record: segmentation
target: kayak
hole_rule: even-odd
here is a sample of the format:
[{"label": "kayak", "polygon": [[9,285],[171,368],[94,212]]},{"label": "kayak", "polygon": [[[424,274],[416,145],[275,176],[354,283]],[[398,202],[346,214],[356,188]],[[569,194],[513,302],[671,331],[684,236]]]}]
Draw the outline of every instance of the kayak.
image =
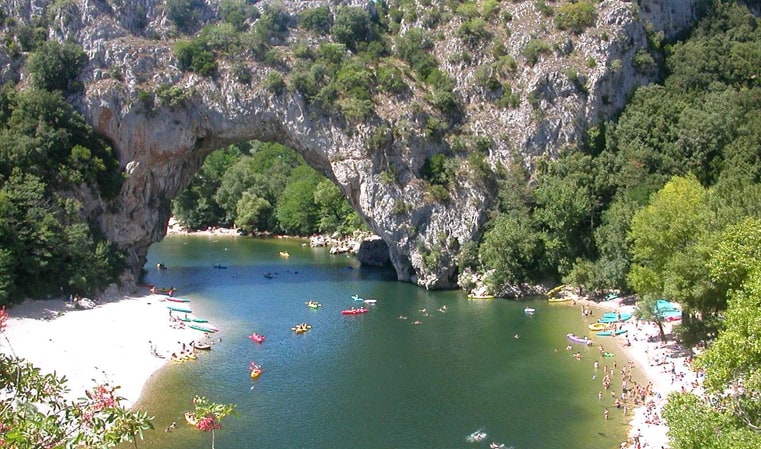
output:
[{"label": "kayak", "polygon": [[598,323],[600,322],[591,324],[588,326],[590,330],[595,331],[603,331],[606,327],[607,325],[604,323]]},{"label": "kayak", "polygon": [[375,299],[366,299],[365,298],[364,303],[372,305],[377,303],[377,300]]},{"label": "kayak", "polygon": [[320,307],[321,305],[321,303],[314,301],[310,300],[305,303],[309,308],[316,309]]},{"label": "kayak", "polygon": [[352,309],[342,310],[342,314],[346,315],[350,315],[363,314],[368,312],[369,310],[363,307],[361,307],[357,309]]},{"label": "kayak", "polygon": [[189,328],[197,330],[208,333],[212,333],[217,332],[218,329],[214,328],[210,326],[208,327],[197,324],[192,324],[188,325]]},{"label": "kayak", "polygon": [[632,317],[632,313],[615,313],[609,312],[602,315],[604,316],[597,321],[600,323],[613,323],[621,321],[627,321]]},{"label": "kayak", "polygon": [[615,336],[623,334],[627,332],[627,330],[625,329],[621,329],[619,330],[611,331],[611,330],[599,332],[596,333],[597,336]]},{"label": "kayak", "polygon": [[168,297],[164,298],[165,300],[180,303],[187,303],[191,301],[190,299],[183,298],[179,298],[167,296]]},{"label": "kayak", "polygon": [[615,356],[615,354],[606,351],[602,353],[603,357],[605,357],[610,358]]},{"label": "kayak", "polygon": [[536,310],[535,308],[527,307],[523,309],[526,314],[533,314],[537,311]]},{"label": "kayak", "polygon": [[191,313],[193,312],[189,309],[183,307],[175,306],[170,306],[172,305],[166,307],[171,311],[173,311],[183,313]]},{"label": "kayak", "polygon": [[577,336],[573,333],[569,333],[568,335],[567,333],[567,339],[572,342],[582,344],[589,345],[593,345],[592,340],[585,336],[583,337]]},{"label": "kayak", "polygon": [[197,427],[198,421],[194,413],[190,412],[185,412],[184,415],[185,421],[190,425],[194,427]]},{"label": "kayak", "polygon": [[193,346],[194,348],[200,350],[209,350],[211,349],[211,345],[207,343],[195,342],[194,341]]},{"label": "kayak", "polygon": [[358,295],[355,294],[350,297],[355,301],[362,302],[364,301],[364,298],[358,296]]}]

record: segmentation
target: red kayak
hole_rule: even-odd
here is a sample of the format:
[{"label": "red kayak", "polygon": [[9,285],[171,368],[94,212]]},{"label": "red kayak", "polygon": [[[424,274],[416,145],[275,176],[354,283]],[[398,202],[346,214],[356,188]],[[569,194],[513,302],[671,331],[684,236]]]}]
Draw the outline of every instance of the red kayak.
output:
[{"label": "red kayak", "polygon": [[344,310],[341,313],[345,315],[351,315],[367,313],[369,310],[363,307],[355,309],[355,308]]}]

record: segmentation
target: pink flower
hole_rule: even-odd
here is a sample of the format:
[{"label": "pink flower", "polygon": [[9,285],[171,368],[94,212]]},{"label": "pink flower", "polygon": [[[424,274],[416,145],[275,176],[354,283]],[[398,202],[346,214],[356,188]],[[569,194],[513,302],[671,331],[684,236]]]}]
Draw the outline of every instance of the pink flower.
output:
[{"label": "pink flower", "polygon": [[0,308],[0,332],[1,332],[5,329],[7,320],[8,320],[9,316],[5,309],[5,306],[2,306],[2,308]]},{"label": "pink flower", "polygon": [[197,426],[199,430],[206,432],[221,429],[221,424],[215,420],[214,416],[209,415],[199,420]]}]

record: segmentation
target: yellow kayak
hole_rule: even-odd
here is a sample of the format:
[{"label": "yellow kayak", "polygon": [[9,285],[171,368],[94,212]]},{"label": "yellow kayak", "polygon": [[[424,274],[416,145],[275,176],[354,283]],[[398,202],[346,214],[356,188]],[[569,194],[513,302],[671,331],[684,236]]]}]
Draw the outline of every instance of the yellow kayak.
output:
[{"label": "yellow kayak", "polygon": [[593,323],[588,326],[590,330],[595,331],[601,331],[605,329],[606,327],[607,326],[603,323]]}]

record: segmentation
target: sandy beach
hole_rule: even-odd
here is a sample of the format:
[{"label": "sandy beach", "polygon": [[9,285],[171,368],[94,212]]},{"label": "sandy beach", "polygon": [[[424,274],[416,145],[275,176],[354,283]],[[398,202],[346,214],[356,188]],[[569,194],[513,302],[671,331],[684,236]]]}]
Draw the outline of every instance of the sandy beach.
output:
[{"label": "sandy beach", "polygon": [[55,372],[68,378],[69,399],[83,397],[86,390],[104,382],[121,387],[119,392],[128,408],[138,400],[145,384],[158,369],[171,362],[171,355],[180,351],[184,343],[189,350],[191,341],[204,341],[204,334],[194,329],[178,328],[177,322],[170,322],[168,305],[181,305],[166,300],[164,295],[144,295],[102,302],[92,309],[83,310],[75,309],[71,303],[60,300],[35,301],[30,300],[8,309],[10,316],[5,332],[0,337],[0,351],[14,354],[31,362],[45,373]]},{"label": "sandy beach", "polygon": [[[631,395],[622,401],[631,416],[629,439],[620,443],[620,447],[635,449],[647,448],[664,449],[669,448],[667,432],[668,428],[662,418],[662,410],[670,393],[680,391],[691,391],[699,394],[702,390],[702,377],[691,369],[689,362],[692,356],[690,352],[682,348],[675,340],[671,330],[680,322],[664,323],[666,341],[662,343],[657,325],[653,323],[636,320],[636,315],[620,326],[628,332],[616,337],[593,337],[595,346],[604,345],[605,349],[620,354],[616,357],[618,370],[612,377],[611,390],[619,392],[623,390],[620,369],[626,365],[639,387],[645,387],[648,392],[643,402],[641,398],[636,405]],[[636,307],[632,301],[620,301],[597,302],[578,298],[573,304],[577,307],[585,307],[593,313],[587,320],[591,324],[605,312],[636,313]],[[610,413],[622,413],[622,409],[608,407]],[[627,387],[631,391],[635,386],[630,382]]]}]

